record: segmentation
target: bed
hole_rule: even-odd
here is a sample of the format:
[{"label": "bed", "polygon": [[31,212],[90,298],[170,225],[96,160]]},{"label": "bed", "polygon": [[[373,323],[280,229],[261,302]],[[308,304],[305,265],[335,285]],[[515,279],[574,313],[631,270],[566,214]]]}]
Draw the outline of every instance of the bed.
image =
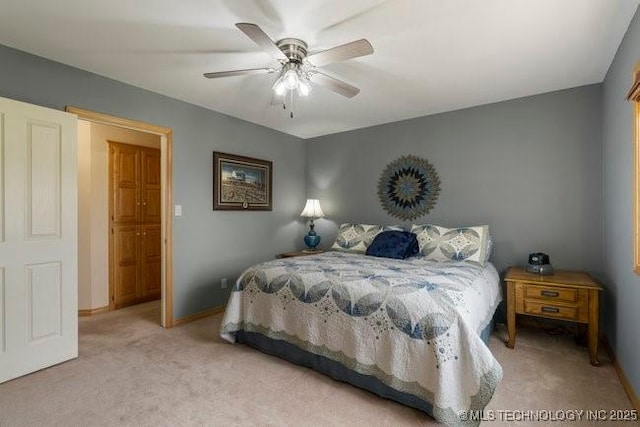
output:
[{"label": "bed", "polygon": [[479,421],[467,420],[459,416],[460,411],[479,410],[486,406],[502,377],[502,369],[486,345],[496,309],[502,298],[497,271],[489,262],[483,265],[464,262],[437,262],[414,256],[405,260],[372,257],[355,253],[327,252],[316,255],[267,261],[247,269],[236,282],[231,294],[221,327],[221,337],[230,342],[242,342],[295,363],[305,366],[420,410],[449,425],[477,425]]}]

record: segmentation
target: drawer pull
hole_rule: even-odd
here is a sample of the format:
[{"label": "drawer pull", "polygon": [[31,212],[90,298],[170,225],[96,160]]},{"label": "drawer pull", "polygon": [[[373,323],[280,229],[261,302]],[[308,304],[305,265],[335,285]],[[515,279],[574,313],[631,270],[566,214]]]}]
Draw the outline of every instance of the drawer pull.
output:
[{"label": "drawer pull", "polygon": [[545,313],[559,313],[559,309],[558,308],[548,307],[543,306],[542,308],[541,306],[541,311]]},{"label": "drawer pull", "polygon": [[555,291],[552,291],[542,290],[540,293],[541,296],[550,297],[557,297],[559,296],[559,292]]}]

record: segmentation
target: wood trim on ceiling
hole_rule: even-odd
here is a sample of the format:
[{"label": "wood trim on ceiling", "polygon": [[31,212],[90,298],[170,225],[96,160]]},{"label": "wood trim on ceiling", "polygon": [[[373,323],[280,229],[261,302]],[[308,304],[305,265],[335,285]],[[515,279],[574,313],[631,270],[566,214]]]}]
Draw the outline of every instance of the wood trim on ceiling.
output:
[{"label": "wood trim on ceiling", "polygon": [[166,178],[162,184],[165,203],[163,214],[163,225],[165,236],[165,256],[163,260],[165,283],[162,295],[164,306],[162,327],[169,328],[174,327],[173,310],[173,213],[172,209],[173,203],[172,174],[173,132],[171,128],[156,125],[141,121],[133,120],[71,106],[66,106],[65,111],[77,115],[79,119],[102,124],[155,134],[161,136],[162,142],[163,167],[166,171]]},{"label": "wood trim on ceiling", "polygon": [[103,124],[122,127],[125,128],[160,135],[172,133],[172,129],[140,121],[128,119],[103,113],[96,112],[72,106],[67,106],[64,111],[77,115],[81,119]]}]

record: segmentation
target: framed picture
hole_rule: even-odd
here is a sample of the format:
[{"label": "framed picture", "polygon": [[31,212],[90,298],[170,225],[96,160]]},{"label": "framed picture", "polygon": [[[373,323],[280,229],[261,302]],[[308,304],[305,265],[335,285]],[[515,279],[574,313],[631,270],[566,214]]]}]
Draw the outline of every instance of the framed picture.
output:
[{"label": "framed picture", "polygon": [[272,162],[258,159],[217,152],[213,152],[213,210],[272,210]]}]

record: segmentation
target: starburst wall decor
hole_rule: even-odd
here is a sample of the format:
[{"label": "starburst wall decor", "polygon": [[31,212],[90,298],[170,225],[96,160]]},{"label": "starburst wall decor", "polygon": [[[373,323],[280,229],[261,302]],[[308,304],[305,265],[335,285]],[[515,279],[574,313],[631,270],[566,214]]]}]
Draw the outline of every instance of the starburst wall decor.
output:
[{"label": "starburst wall decor", "polygon": [[435,206],[440,190],[440,181],[434,167],[426,160],[415,156],[410,155],[401,157],[388,164],[381,174],[378,185],[378,194],[383,207],[390,215],[407,221],[415,219],[426,214]]}]

